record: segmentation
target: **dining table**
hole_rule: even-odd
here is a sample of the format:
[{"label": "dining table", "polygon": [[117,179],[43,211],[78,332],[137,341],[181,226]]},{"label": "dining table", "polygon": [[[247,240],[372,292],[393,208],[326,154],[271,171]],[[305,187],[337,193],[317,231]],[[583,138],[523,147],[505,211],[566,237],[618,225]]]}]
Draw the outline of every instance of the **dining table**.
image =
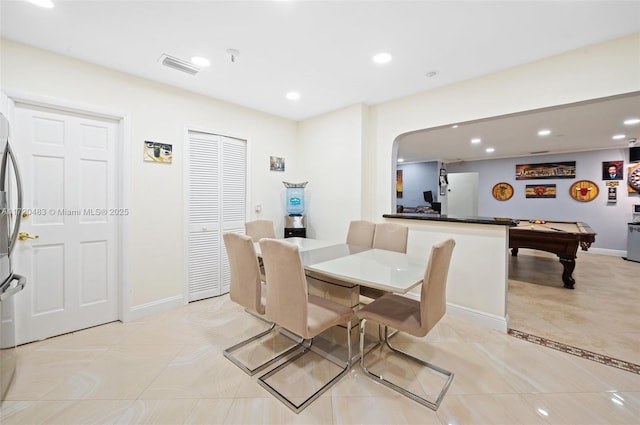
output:
[{"label": "dining table", "polygon": [[[424,258],[417,258],[404,253],[368,247],[308,238],[294,238],[285,238],[285,241],[298,246],[304,268],[308,277],[316,278],[322,281],[344,287],[352,288],[362,286],[389,292],[404,294],[422,283],[426,264]],[[256,255],[261,256],[259,243],[255,243]]]}]

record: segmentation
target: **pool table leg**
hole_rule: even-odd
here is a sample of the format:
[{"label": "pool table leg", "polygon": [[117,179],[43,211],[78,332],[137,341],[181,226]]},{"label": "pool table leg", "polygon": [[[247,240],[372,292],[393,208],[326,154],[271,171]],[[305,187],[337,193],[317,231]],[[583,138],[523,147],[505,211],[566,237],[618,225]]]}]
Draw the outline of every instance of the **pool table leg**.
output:
[{"label": "pool table leg", "polygon": [[572,258],[560,257],[559,261],[560,261],[564,268],[563,274],[562,275],[562,279],[564,283],[564,287],[570,289],[574,289],[575,280],[573,279],[572,274],[575,268],[575,259]]}]

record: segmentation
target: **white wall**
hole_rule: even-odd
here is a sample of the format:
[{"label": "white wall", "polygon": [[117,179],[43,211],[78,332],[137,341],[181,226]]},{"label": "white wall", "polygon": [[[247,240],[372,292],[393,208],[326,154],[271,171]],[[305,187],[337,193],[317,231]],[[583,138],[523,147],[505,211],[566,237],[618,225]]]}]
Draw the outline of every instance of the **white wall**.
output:
[{"label": "white wall", "polygon": [[[186,126],[194,126],[222,132],[249,140],[249,205],[261,204],[263,208],[260,217],[274,220],[281,225],[283,207],[278,196],[282,187],[281,180],[287,180],[296,170],[295,154],[296,126],[295,122],[206,97],[5,40],[0,40],[2,89],[31,93],[59,100],[127,112],[130,116],[131,184],[129,188],[130,230],[129,240],[130,264],[130,307],[149,304],[182,295],[183,291],[183,142]],[[144,140],[152,140],[173,144],[173,165],[144,163],[142,157]],[[286,157],[287,172],[269,172],[269,155]],[[251,207],[249,218],[257,217]]]},{"label": "white wall", "polygon": [[365,205],[371,206],[372,210],[363,211],[363,215],[378,219],[383,214],[392,212],[393,202],[395,198],[395,164],[394,139],[404,133],[454,123],[479,119],[636,91],[640,90],[640,32],[633,35],[598,44],[484,76],[371,107],[371,133],[375,139],[376,153],[372,161],[365,161],[363,166],[375,174],[375,187],[372,201],[365,199]]},{"label": "white wall", "polygon": [[298,176],[300,181],[309,181],[305,194],[307,205],[307,236],[333,241],[345,241],[350,220],[360,219],[362,212],[362,151],[363,131],[362,124],[365,119],[366,108],[361,105],[356,105],[303,121],[299,124],[297,157],[300,164]]}]

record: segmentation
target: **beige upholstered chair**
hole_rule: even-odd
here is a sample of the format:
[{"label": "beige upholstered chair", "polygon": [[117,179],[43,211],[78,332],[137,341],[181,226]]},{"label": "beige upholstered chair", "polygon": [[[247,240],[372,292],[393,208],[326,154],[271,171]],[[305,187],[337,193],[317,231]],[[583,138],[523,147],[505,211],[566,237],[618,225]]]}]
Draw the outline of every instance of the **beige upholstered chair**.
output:
[{"label": "beige upholstered chair", "polygon": [[274,223],[269,220],[253,220],[255,221],[245,222],[245,233],[253,239],[253,242],[257,242],[263,238],[276,238],[275,233]]},{"label": "beige upholstered chair", "polygon": [[[356,317],[350,308],[320,297],[308,294],[307,280],[298,247],[283,240],[261,239],[260,246],[268,282],[266,305],[266,317],[305,340],[299,345],[301,350],[297,355],[260,377],[258,383],[297,414],[301,411],[347,373],[351,363],[351,321]],[[285,368],[310,350],[313,338],[329,328],[342,323],[347,323],[347,338],[348,354],[342,370],[326,384],[306,398],[300,404],[296,404],[268,382],[269,378]],[[301,399],[306,396],[299,393],[297,387],[295,397]]]},{"label": "beige upholstered chair", "polygon": [[[272,221],[268,220],[253,220],[255,221],[245,222],[245,234],[251,237],[254,243],[258,242],[261,238],[276,238],[275,233],[274,225]],[[262,281],[266,281],[263,264],[261,258],[258,258],[259,263]]]},{"label": "beige upholstered chair", "polygon": [[[453,373],[403,352],[391,346],[389,339],[388,327],[419,337],[423,337],[436,325],[446,312],[446,285],[450,261],[455,242],[452,238],[433,246],[426,268],[421,290],[420,301],[394,294],[387,294],[373,301],[358,311],[358,316],[361,320],[360,329],[360,366],[367,375],[408,397],[434,410],[438,408],[454,377]],[[435,401],[430,401],[411,392],[368,370],[365,365],[364,341],[366,324],[369,320],[384,327],[384,342],[391,350],[420,364],[444,374],[447,380]]]},{"label": "beige upholstered chair", "polygon": [[350,222],[347,236],[346,243],[350,245],[354,245],[372,247],[375,229],[375,223],[367,220],[354,220]]},{"label": "beige upholstered chair", "polygon": [[[406,253],[408,236],[408,227],[404,225],[395,223],[384,223],[376,223],[371,247],[374,248]],[[361,295],[370,299],[375,299],[380,297],[386,293],[380,290],[361,286],[360,291]]]},{"label": "beige upholstered chair", "polygon": [[[252,239],[245,235],[233,233],[224,233],[223,238],[230,266],[230,300],[244,307],[254,315],[265,315],[265,298],[263,293],[258,262]],[[296,349],[295,345],[285,352],[251,369],[236,357],[232,353],[252,342],[260,339],[273,331],[276,325],[272,322],[266,321],[271,325],[268,329],[223,351],[224,355],[246,373],[252,375],[277,361]]]},{"label": "beige upholstered chair", "polygon": [[408,231],[408,226],[396,223],[390,223],[384,222],[375,224],[375,230],[372,247],[374,248],[406,253],[407,249]]}]

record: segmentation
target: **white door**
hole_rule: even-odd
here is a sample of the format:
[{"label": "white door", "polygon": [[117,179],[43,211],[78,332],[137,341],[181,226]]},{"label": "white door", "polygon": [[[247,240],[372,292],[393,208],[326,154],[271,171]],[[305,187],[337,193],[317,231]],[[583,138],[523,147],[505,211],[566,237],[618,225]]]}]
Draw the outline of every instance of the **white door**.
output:
[{"label": "white door", "polygon": [[244,233],[244,227],[246,207],[246,141],[218,135],[196,132],[189,132],[185,160],[186,200],[185,204],[186,230],[187,237],[185,250],[186,262],[186,279],[188,287],[188,301],[194,301],[223,294],[229,291],[230,278],[228,261],[222,238],[223,232],[233,232]]},{"label": "white door", "polygon": [[12,143],[17,155],[22,176],[25,214],[21,226],[21,231],[28,233],[32,239],[18,241],[14,250],[13,267],[15,272],[27,276],[27,286],[16,299],[17,343],[25,343],[113,321],[118,319],[117,284],[117,219],[128,211],[116,210],[116,147],[118,123],[82,115],[16,104]]},{"label": "white door", "polygon": [[446,214],[451,216],[464,217],[476,217],[478,214],[478,173],[469,172],[471,173],[448,173],[447,207]]}]

